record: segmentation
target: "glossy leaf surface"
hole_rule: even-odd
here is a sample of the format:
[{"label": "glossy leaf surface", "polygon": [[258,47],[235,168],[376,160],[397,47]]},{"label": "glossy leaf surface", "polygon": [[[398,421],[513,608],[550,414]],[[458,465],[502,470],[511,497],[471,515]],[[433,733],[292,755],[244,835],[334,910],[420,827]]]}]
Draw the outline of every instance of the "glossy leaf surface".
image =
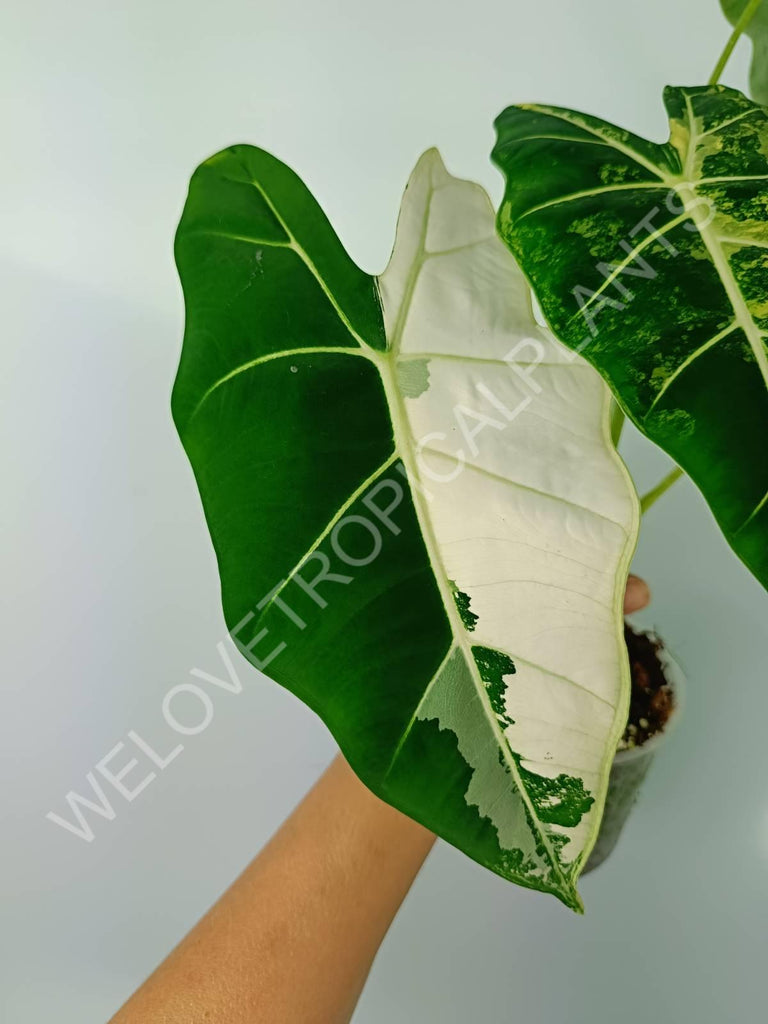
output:
[{"label": "glossy leaf surface", "polygon": [[355,267],[311,195],[291,170],[261,150],[241,145],[216,155],[194,174],[176,242],[187,312],[184,346],[173,398],[174,419],[195,472],[219,562],[226,622],[244,654],[322,715],[358,775],[371,789],[493,870],[523,885],[550,892],[578,910],[576,879],[597,831],[609,767],[627,710],[628,671],[621,630],[621,601],[638,518],[634,492],[608,438],[608,391],[592,368],[556,343],[534,323],[526,282],[496,235],[490,202],[480,187],[450,177],[435,150],[421,158],[405,194],[391,263],[379,280]]}]

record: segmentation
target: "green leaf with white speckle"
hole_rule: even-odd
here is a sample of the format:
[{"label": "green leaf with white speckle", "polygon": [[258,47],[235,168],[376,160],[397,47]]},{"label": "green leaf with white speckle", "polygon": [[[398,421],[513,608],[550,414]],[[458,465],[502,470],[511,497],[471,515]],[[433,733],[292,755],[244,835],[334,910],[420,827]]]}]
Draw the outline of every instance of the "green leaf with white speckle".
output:
[{"label": "green leaf with white speckle", "polygon": [[173,398],[174,419],[194,469],[218,558],[226,620],[243,653],[322,715],[354,769],[372,790],[507,879],[551,893],[578,910],[575,882],[596,835],[613,753],[627,713],[628,679],[621,610],[626,571],[636,537],[637,498],[609,440],[609,391],[591,367],[561,347],[533,321],[527,284],[495,232],[493,209],[482,188],[449,176],[435,150],[423,155],[408,185],[389,268],[376,280],[354,266],[307,188],[286,166],[259,149],[240,145],[215,156],[195,173],[178,233],[176,253],[188,310],[185,341]]},{"label": "green leaf with white speckle", "polygon": [[654,144],[597,118],[561,108],[536,105],[509,108],[497,119],[498,139],[493,158],[507,176],[507,190],[498,217],[498,228],[531,282],[550,326],[566,345],[581,352],[599,370],[634,423],[678,462],[700,487],[731,546],[764,585],[768,585],[768,348],[768,111],[731,88],[710,86],[666,89],[665,102],[671,123],[670,142]]}]

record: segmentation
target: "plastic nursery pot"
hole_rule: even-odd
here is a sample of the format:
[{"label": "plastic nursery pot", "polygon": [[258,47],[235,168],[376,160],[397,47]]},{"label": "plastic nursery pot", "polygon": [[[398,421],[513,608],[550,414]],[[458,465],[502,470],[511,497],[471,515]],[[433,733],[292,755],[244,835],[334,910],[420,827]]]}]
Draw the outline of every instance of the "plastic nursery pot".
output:
[{"label": "plastic nursery pot", "polygon": [[597,840],[582,874],[590,872],[604,862],[614,849],[637,798],[640,787],[659,749],[666,744],[680,717],[683,706],[685,678],[681,668],[666,649],[662,648],[657,654],[673,698],[673,709],[663,731],[657,732],[640,746],[617,751],[611,769],[604,812]]}]

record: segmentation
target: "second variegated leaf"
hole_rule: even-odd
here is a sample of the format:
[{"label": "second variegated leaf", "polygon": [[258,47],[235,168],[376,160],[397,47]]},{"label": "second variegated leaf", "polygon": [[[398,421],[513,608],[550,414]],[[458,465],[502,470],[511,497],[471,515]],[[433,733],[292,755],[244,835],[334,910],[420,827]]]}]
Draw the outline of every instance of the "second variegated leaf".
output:
[{"label": "second variegated leaf", "polygon": [[668,452],[700,487],[731,546],[763,584],[768,586],[768,346],[768,111],[736,91],[720,86],[666,89],[665,101],[672,128],[668,143],[651,143],[596,117],[542,104],[509,108],[500,115],[494,158],[508,179],[498,219],[499,230],[531,282],[551,327],[565,344],[581,353],[598,369],[638,428]]}]

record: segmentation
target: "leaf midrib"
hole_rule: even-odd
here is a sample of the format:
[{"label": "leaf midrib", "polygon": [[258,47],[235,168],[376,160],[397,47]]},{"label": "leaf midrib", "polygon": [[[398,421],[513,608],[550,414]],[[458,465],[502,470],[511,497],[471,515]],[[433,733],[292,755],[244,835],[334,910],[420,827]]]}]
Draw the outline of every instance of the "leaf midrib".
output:
[{"label": "leaf midrib", "polygon": [[[532,830],[547,853],[547,859],[566,896],[580,904],[577,892],[560,864],[521,777],[518,766],[492,707],[453,597],[448,575],[430,516],[423,503],[424,485],[412,447],[412,437],[403,398],[397,382],[397,363],[404,330],[420,271],[425,261],[425,245],[433,190],[430,186],[417,252],[410,267],[402,300],[395,320],[392,341],[379,365],[392,421],[396,450],[400,453],[411,488],[414,507],[429,560],[454,639],[451,648],[460,648],[488,723],[530,818]],[[439,674],[439,668],[427,686],[432,686]],[[450,654],[450,649],[441,662],[442,669]]]},{"label": "leaf midrib", "polygon": [[[724,251],[720,237],[712,229],[709,216],[709,200],[697,193],[695,180],[683,183],[677,183],[674,187],[686,207],[690,207],[692,218],[723,283],[726,293],[734,311],[736,321],[740,325],[748,340],[763,378],[764,385],[768,391],[768,357],[763,340],[763,336],[750,312],[743,294]],[[697,127],[698,121],[694,113],[689,93],[685,93],[686,109],[689,121],[689,137],[685,163],[686,168],[693,168],[700,138]],[[706,213],[702,208],[701,199],[705,199]],[[702,177],[699,183],[708,181]],[[768,175],[756,176],[765,179]]]},{"label": "leaf midrib", "polygon": [[[423,506],[422,496],[424,485],[411,449],[409,428],[403,426],[407,419],[402,399],[388,359],[382,367],[382,376],[392,419],[396,445],[405,466],[411,490],[415,511],[435,580],[456,644],[462,653],[474,686],[497,744],[534,825],[533,830],[546,851],[554,873],[569,896],[575,895],[575,891],[554,853],[522,779],[508,743],[500,728],[478,669],[462,622],[448,583],[448,576],[429,514]],[[434,676],[429,685],[436,680]]]},{"label": "leaf midrib", "polygon": [[[711,230],[711,225],[697,224],[698,230],[722,281],[735,315],[736,321],[742,329],[750,344],[767,390],[768,390],[768,357],[763,340],[763,335],[752,317],[743,294],[731,268],[722,246],[719,236]],[[697,202],[698,194],[694,188],[687,189],[681,185],[675,189],[684,201],[687,195],[693,204],[691,212],[695,224],[697,217],[706,216]]]}]

